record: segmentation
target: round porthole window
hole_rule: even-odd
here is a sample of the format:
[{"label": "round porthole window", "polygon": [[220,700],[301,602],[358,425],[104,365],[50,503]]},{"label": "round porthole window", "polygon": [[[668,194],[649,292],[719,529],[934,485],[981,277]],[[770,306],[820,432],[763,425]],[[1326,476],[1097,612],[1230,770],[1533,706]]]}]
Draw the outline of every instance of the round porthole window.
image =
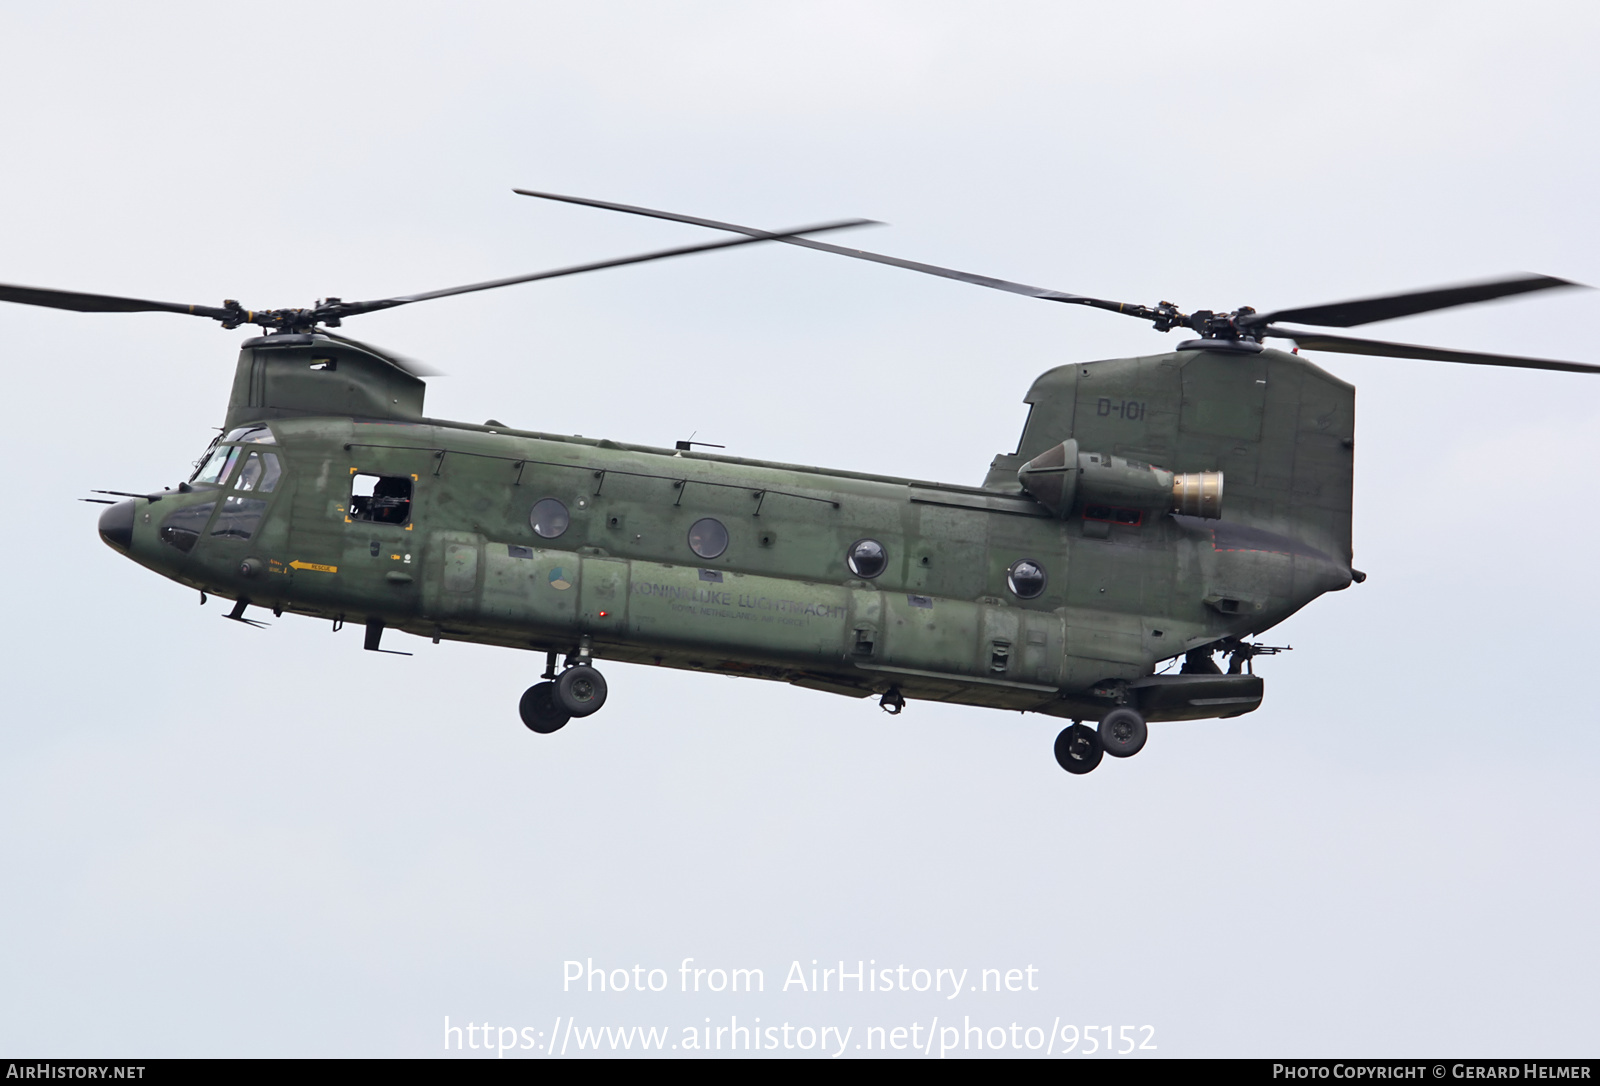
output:
[{"label": "round porthole window", "polygon": [[847,564],[852,573],[859,577],[866,579],[875,578],[884,571],[887,565],[887,553],[883,545],[876,540],[862,539],[851,545],[847,553]]},{"label": "round porthole window", "polygon": [[570,515],[566,506],[559,500],[552,498],[544,498],[534,504],[529,517],[531,527],[538,536],[548,539],[554,539],[563,535],[570,525]]},{"label": "round porthole window", "polygon": [[727,530],[722,523],[712,518],[705,518],[695,522],[689,530],[688,541],[691,550],[698,556],[704,559],[714,559],[723,554],[728,545],[729,538]]},{"label": "round porthole window", "polygon": [[1041,566],[1031,560],[1024,559],[1016,562],[1007,570],[1007,581],[1010,591],[1020,599],[1032,599],[1042,594],[1046,586],[1046,574]]}]

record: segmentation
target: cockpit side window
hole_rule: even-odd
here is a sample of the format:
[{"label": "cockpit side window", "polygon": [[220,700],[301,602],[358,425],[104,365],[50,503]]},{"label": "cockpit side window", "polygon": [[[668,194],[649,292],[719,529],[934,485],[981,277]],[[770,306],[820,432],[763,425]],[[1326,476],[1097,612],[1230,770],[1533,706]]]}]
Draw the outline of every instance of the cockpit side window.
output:
[{"label": "cockpit side window", "polygon": [[279,460],[276,454],[271,452],[262,452],[263,472],[259,488],[262,493],[269,493],[273,491],[281,475]]},{"label": "cockpit side window", "polygon": [[240,469],[234,484],[235,489],[242,491],[254,490],[262,475],[263,467],[259,453],[251,452]]},{"label": "cockpit side window", "polygon": [[352,476],[352,490],[349,508],[351,520],[400,525],[409,520],[413,488],[413,482],[410,478],[359,474]]},{"label": "cockpit side window", "polygon": [[234,477],[233,486],[235,490],[246,491],[257,490],[262,493],[269,493],[273,491],[281,475],[281,470],[277,454],[270,452],[251,451],[246,458]]}]

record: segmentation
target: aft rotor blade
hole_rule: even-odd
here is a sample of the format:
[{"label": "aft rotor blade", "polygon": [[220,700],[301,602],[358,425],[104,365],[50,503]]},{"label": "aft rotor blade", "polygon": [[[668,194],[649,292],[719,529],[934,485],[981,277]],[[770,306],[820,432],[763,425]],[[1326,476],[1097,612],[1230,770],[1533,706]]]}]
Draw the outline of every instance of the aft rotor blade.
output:
[{"label": "aft rotor blade", "polygon": [[[1045,300],[1084,305],[1144,317],[1143,307],[1071,294],[1015,282],[812,240],[807,238],[790,236],[777,239],[790,244],[914,271],[949,279]],[[513,189],[518,194],[538,198],[588,206],[754,236],[765,233],[752,227],[646,208],[580,197],[520,189]]]},{"label": "aft rotor blade", "polygon": [[230,317],[230,311],[221,308],[180,304],[107,295],[65,291],[45,288],[0,284],[0,300],[10,302],[82,312],[167,312],[194,315],[221,320]]},{"label": "aft rotor blade", "polygon": [[1406,358],[1531,369],[1600,374],[1600,366],[1576,362],[1482,353],[1349,337],[1313,332],[1305,332],[1274,327],[1261,329],[1260,336],[1292,339],[1301,349],[1385,357]]},{"label": "aft rotor blade", "polygon": [[340,303],[326,307],[326,315],[341,317],[391,308],[410,303],[616,267],[761,242],[794,240],[798,234],[824,232],[879,224],[872,219],[850,219],[793,228],[785,231],[758,231],[747,237],[680,247],[449,288],[393,298],[351,303]]},{"label": "aft rotor blade", "polygon": [[1282,310],[1242,318],[1238,323],[1247,327],[1281,321],[1330,327],[1349,327],[1541,290],[1584,286],[1568,280],[1542,275],[1526,275],[1517,277],[1352,300],[1338,303]]}]

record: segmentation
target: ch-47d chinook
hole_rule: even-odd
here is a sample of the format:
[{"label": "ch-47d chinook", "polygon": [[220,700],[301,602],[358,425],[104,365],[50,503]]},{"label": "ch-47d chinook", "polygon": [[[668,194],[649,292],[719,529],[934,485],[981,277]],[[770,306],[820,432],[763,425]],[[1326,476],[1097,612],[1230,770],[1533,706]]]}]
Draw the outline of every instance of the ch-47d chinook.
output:
[{"label": "ch-47d chinook", "polygon": [[[912,698],[1043,713],[1071,720],[1054,743],[1058,763],[1074,774],[1142,749],[1150,722],[1234,716],[1256,710],[1264,694],[1251,657],[1276,650],[1250,641],[1319,596],[1365,578],[1352,565],[1351,520],[1354,388],[1298,355],[1298,348],[1600,374],[1600,366],[1421,347],[1288,328],[1283,323],[1340,328],[1574,283],[1536,275],[1289,310],[1184,313],[1168,302],[1151,308],[1062,293],[831,245],[800,235],[862,224],[859,220],[773,232],[621,205],[527,193],[735,232],[734,239],[396,298],[267,312],[0,285],[0,300],[89,312],[176,311],[267,331],[242,343],[222,434],[178,488],[106,500],[98,531],[111,547],[171,580],[235,601],[227,617],[250,623],[249,607],[363,624],[367,649],[380,651],[385,630],[546,652],[545,674],[520,699],[523,723],[544,734],[597,711],[607,698],[598,658],[768,679],[855,697],[873,696],[895,714]],[[980,487],[720,456],[680,443],[675,450],[426,418],[421,370],[397,356],[330,331],[351,316],[440,297],[727,246],[775,240],[1049,300],[1119,312],[1198,334],[1169,353],[1059,366],[1037,378],[1025,399],[1031,406],[1016,452],[995,456]],[[1296,354],[1262,347],[1267,338],[1295,341]]]}]

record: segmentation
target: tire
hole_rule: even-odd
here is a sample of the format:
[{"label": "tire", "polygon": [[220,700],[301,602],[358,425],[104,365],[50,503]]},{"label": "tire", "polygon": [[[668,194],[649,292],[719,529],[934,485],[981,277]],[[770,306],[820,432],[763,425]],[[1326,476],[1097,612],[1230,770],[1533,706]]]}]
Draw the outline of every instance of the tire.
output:
[{"label": "tire", "polygon": [[604,705],[607,695],[607,685],[602,675],[593,667],[586,665],[577,665],[562,672],[555,683],[555,700],[560,709],[573,717],[585,717],[597,711]]},{"label": "tire", "polygon": [[1099,735],[1094,729],[1082,724],[1074,724],[1063,730],[1057,737],[1054,748],[1057,761],[1067,772],[1079,775],[1089,773],[1100,764],[1104,752]]},{"label": "tire", "polygon": [[569,722],[570,714],[558,706],[555,700],[555,684],[551,682],[542,682],[529,688],[523,695],[519,704],[519,714],[526,727],[539,734],[553,733]]},{"label": "tire", "polygon": [[1136,710],[1126,706],[1120,706],[1107,713],[1099,723],[1098,734],[1106,754],[1119,758],[1131,757],[1143,748],[1148,738],[1147,724],[1141,714]]}]

